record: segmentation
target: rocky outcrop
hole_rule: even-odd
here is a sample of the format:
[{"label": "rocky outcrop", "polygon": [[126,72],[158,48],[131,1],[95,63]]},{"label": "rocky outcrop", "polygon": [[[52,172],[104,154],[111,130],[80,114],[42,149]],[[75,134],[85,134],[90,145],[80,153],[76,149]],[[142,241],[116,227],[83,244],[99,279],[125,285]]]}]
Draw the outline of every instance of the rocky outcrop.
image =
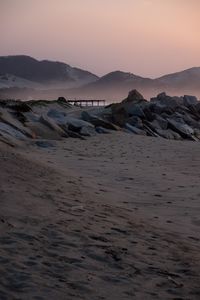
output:
[{"label": "rocky outcrop", "polygon": [[200,104],[196,97],[184,95],[183,97],[169,96],[165,93],[161,93],[156,97],[153,98],[149,101],[145,100],[141,94],[135,90],[129,92],[129,96],[120,103],[110,105],[111,111],[110,119],[115,123],[127,129],[131,132],[137,134],[145,134],[157,137],[159,136],[168,139],[184,139],[195,140],[199,139],[200,119]]},{"label": "rocky outcrop", "polygon": [[[0,102],[0,140],[12,146],[21,142],[32,140],[39,141],[38,146],[42,141],[51,140],[58,140],[69,137],[82,139],[99,134],[107,134],[119,130],[123,130],[130,134],[157,137],[168,139],[179,140],[187,139],[193,141],[200,141],[200,103],[195,96],[172,97],[162,93],[148,101],[137,91],[134,90],[129,93],[128,97],[119,103],[112,104],[104,108],[98,109],[94,108],[90,109],[74,108],[63,98],[53,101],[44,101],[46,100],[24,102],[16,101],[4,101]],[[44,145],[49,145],[48,142]]]}]

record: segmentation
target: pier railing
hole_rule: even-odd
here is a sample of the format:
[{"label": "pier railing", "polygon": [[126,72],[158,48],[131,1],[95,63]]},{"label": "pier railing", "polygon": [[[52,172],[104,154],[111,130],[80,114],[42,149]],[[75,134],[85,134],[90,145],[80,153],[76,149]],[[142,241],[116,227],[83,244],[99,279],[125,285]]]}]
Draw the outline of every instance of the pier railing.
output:
[{"label": "pier railing", "polygon": [[83,100],[76,100],[78,99],[73,100],[69,99],[71,100],[67,100],[67,102],[73,105],[80,106],[105,106],[106,104],[106,100],[99,100],[95,99],[89,100],[81,99]]}]

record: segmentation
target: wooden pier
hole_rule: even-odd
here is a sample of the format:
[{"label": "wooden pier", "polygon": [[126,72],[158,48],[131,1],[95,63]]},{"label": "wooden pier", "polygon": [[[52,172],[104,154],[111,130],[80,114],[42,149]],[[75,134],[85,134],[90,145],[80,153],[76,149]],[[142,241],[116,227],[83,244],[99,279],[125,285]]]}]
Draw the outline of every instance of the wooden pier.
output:
[{"label": "wooden pier", "polygon": [[69,103],[73,105],[80,106],[105,106],[106,104],[106,100],[95,100],[97,99],[93,100],[76,100],[78,99],[73,100],[69,99],[71,100],[65,100]]}]

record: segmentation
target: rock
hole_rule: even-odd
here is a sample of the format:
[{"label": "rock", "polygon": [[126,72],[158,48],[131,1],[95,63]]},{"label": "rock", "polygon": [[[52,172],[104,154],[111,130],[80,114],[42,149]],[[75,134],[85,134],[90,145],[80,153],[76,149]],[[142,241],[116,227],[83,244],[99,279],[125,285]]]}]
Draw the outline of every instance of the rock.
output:
[{"label": "rock", "polygon": [[157,120],[152,121],[154,122],[149,122],[145,121],[145,125],[149,126],[148,127],[148,131],[149,129],[153,132],[148,132],[153,136],[157,136],[154,134],[157,134],[159,136],[167,139],[180,140],[182,139],[180,135],[178,133],[166,128],[167,129],[162,129],[160,125]]},{"label": "rock", "polygon": [[97,133],[102,134],[107,134],[111,133],[111,131],[105,128],[98,126],[100,127],[96,127],[95,129]]},{"label": "rock", "polygon": [[73,127],[75,131],[75,127],[76,128],[78,132],[79,130],[80,132],[81,128],[86,127],[94,128],[94,127],[90,122],[79,119],[77,119],[73,117],[66,117],[65,122],[69,127]]},{"label": "rock", "polygon": [[152,120],[154,121],[147,123],[151,125],[150,128],[151,126],[152,130],[162,129],[159,122],[155,119],[156,120]]},{"label": "rock", "polygon": [[[74,138],[78,138],[84,140],[85,140],[84,136],[82,136],[79,132],[71,130],[70,130],[68,125],[63,124],[62,126],[61,124],[62,129],[64,130],[67,135],[68,136]],[[77,130],[76,128],[75,130]],[[81,132],[81,129],[80,130]]]},{"label": "rock", "polygon": [[165,130],[161,129],[157,129],[157,133],[162,137],[168,139],[176,140],[180,140],[182,139],[180,135],[176,132],[173,131],[169,129]]},{"label": "rock", "polygon": [[192,105],[188,106],[189,112],[191,114],[197,119],[199,120],[200,118],[200,113],[197,108],[198,107],[198,103],[197,105]]},{"label": "rock", "polygon": [[10,108],[13,110],[17,111],[18,112],[29,112],[33,110],[31,108],[27,103],[23,102],[20,102],[16,103],[17,104],[11,106]]},{"label": "rock", "polygon": [[55,147],[55,144],[51,142],[47,141],[46,141],[40,140],[42,141],[36,141],[35,143],[38,147],[45,148]]},{"label": "rock", "polygon": [[168,127],[168,121],[162,117],[158,115],[157,116],[156,114],[155,119],[159,125],[162,130],[166,130]]},{"label": "rock", "polygon": [[63,97],[59,97],[58,96],[57,103],[66,108],[69,108],[73,106]]},{"label": "rock", "polygon": [[127,98],[122,101],[122,103],[133,102],[137,102],[145,99],[144,98],[135,88],[133,91],[132,89],[129,93]]},{"label": "rock", "polygon": [[194,130],[191,127],[184,123],[180,122],[178,122],[172,119],[168,119],[169,128],[181,135],[182,137],[188,139],[192,139],[193,141],[193,139],[192,135],[194,134]]},{"label": "rock", "polygon": [[128,123],[133,126],[138,128],[141,129],[143,128],[143,124],[142,120],[138,117],[137,116],[133,116],[127,119],[127,123]]},{"label": "rock", "polygon": [[24,113],[25,117],[28,123],[29,122],[39,122],[40,116],[38,114],[31,112],[26,112],[28,113]]},{"label": "rock", "polygon": [[107,129],[114,130],[119,130],[119,128],[115,125],[112,123],[108,121],[98,117],[94,115],[90,115],[88,112],[84,111],[83,111],[81,115],[82,119],[86,121],[91,123],[92,124],[96,127],[100,127],[99,126]]},{"label": "rock", "polygon": [[9,134],[5,133],[7,132],[1,132],[0,130],[0,142],[2,142],[12,147],[19,146],[20,144],[19,140],[15,138]]},{"label": "rock", "polygon": [[184,95],[183,100],[183,104],[186,106],[194,105],[198,103],[198,101],[196,97],[194,96]]},{"label": "rock", "polygon": [[79,133],[83,136],[95,136],[96,134],[96,132],[94,127],[92,128],[93,127],[89,127],[83,126],[85,127],[82,127]]},{"label": "rock", "polygon": [[155,137],[156,137],[160,136],[153,130],[152,131],[152,127],[151,129],[145,122],[144,126],[145,132],[146,130],[147,135]]},{"label": "rock", "polygon": [[58,124],[65,124],[66,122],[66,113],[61,111],[59,111],[55,109],[50,109],[47,113],[48,116],[53,119],[57,121],[55,122]]},{"label": "rock", "polygon": [[66,98],[64,97],[58,97],[57,101],[60,102],[67,102]]},{"label": "rock", "polygon": [[30,138],[34,137],[30,129],[27,128],[20,122],[15,118],[14,118],[12,114],[10,113],[5,109],[0,109],[0,121],[3,123],[10,125],[14,129],[20,132],[24,135]]},{"label": "rock", "polygon": [[[35,138],[37,138],[49,140],[60,140],[61,138],[61,134],[58,132],[52,129],[48,126],[47,125],[40,122],[33,122],[31,121],[26,123],[26,126],[31,129],[33,133]],[[67,133],[65,132],[64,131],[65,137],[67,137]]]},{"label": "rock", "polygon": [[198,101],[194,106],[197,113],[200,113],[200,101]]},{"label": "rock", "polygon": [[136,116],[144,119],[145,117],[145,116],[144,112],[142,108],[139,104],[134,104],[136,105],[126,106],[125,109],[129,116]]},{"label": "rock", "polygon": [[195,128],[194,131],[194,136],[199,139],[200,139],[200,129]]},{"label": "rock", "polygon": [[136,90],[134,90],[129,93],[128,98],[124,99],[121,103],[118,103],[111,105],[113,118],[113,122],[121,126],[124,126],[127,121],[128,118],[134,116],[141,117],[139,118],[144,118],[145,116],[143,109],[148,102],[144,99],[142,95]]},{"label": "rock", "polygon": [[196,121],[194,118],[194,117],[187,113],[186,112],[183,116],[182,114],[182,118],[186,124],[188,124],[190,127],[195,128],[199,128],[200,130],[200,122]]},{"label": "rock", "polygon": [[123,107],[115,106],[113,106],[112,111],[112,122],[118,125],[119,126],[123,127],[125,125],[126,121],[129,117],[128,113],[126,111]]},{"label": "rock", "polygon": [[47,126],[51,129],[57,132],[60,136],[65,137],[66,137],[65,131],[58,125],[57,125],[55,121],[47,116],[48,115],[43,114],[40,118],[40,122]]},{"label": "rock", "polygon": [[151,122],[155,119],[155,113],[152,112],[150,108],[151,108],[150,104],[149,106],[146,106],[143,108],[143,112],[145,116],[145,119]]},{"label": "rock", "polygon": [[10,135],[15,138],[21,140],[26,140],[27,138],[22,132],[16,129],[12,126],[3,122],[0,122],[0,134],[1,132],[3,136],[3,132],[4,133],[8,135]]},{"label": "rock", "polygon": [[161,107],[165,107],[169,108],[173,110],[177,108],[179,106],[183,105],[183,98],[181,97],[173,97],[166,95],[167,94],[163,92],[163,93],[158,94],[157,97],[153,98],[151,98],[150,102],[155,104]]},{"label": "rock", "polygon": [[140,135],[146,135],[146,132],[145,131],[138,128],[129,124],[130,123],[126,123],[125,126],[126,129],[129,129],[127,130],[135,134]]},{"label": "rock", "polygon": [[143,106],[147,105],[147,103],[148,103],[140,93],[136,90],[131,90],[133,91],[130,91],[127,98],[122,101],[119,105],[119,107],[123,107],[126,112],[129,116],[137,116],[143,118],[145,117],[143,110]]}]

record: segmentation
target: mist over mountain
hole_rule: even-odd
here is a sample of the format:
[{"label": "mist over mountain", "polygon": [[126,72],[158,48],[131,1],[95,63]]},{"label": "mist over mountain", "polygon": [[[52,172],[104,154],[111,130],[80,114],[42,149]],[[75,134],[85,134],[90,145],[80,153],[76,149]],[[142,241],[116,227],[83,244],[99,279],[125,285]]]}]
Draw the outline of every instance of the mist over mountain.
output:
[{"label": "mist over mountain", "polygon": [[147,100],[156,94],[164,91],[172,95],[194,94],[200,99],[200,66],[175,73],[169,74],[156,79],[146,78],[128,72],[114,71],[109,73],[99,78],[98,76],[90,72],[76,68],[64,63],[44,60],[40,61],[28,56],[8,56],[6,57],[0,57],[0,97],[29,99],[32,98],[38,99],[42,98],[49,99],[54,99],[59,96],[63,96],[67,98],[84,98],[89,99],[94,98],[105,99],[109,101],[118,101],[124,98],[131,89],[136,89],[143,93]]},{"label": "mist over mountain", "polygon": [[[39,84],[38,88],[45,87],[51,87],[49,88],[59,87],[66,88],[71,87],[75,87],[92,82],[98,79],[99,77],[87,71],[72,67],[70,65],[60,62],[55,62],[46,60],[40,61],[28,56],[18,55],[20,56],[8,56],[0,57],[0,74],[5,75],[7,74],[16,76],[16,77],[28,80],[26,88],[32,86],[31,81],[35,83]],[[3,83],[6,84],[6,81]],[[0,84],[2,84],[1,80]]]}]

